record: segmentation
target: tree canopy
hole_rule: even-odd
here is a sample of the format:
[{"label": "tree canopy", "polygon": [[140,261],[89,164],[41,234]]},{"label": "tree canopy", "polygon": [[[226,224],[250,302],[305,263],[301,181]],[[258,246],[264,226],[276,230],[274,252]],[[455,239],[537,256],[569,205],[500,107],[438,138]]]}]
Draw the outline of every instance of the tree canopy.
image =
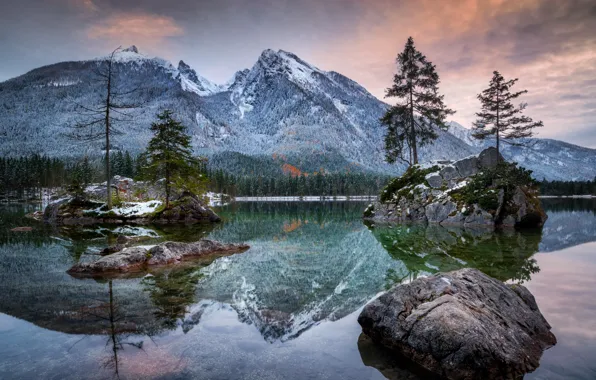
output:
[{"label": "tree canopy", "polygon": [[[438,138],[436,128],[447,130],[445,122],[447,116],[456,112],[446,107],[443,101],[444,96],[438,94],[439,76],[434,65],[420,52],[416,48],[412,37],[409,37],[404,48],[403,52],[399,53],[396,60],[398,72],[394,76],[393,85],[386,90],[386,97],[393,97],[398,98],[398,102],[387,111],[380,121],[388,127],[385,139],[386,160],[391,163],[399,159],[407,162],[411,165],[418,163],[418,147],[426,144]],[[404,158],[405,149],[409,149],[409,159]]]},{"label": "tree canopy", "polygon": [[512,139],[516,139],[527,138],[533,136],[533,129],[539,127],[543,127],[542,121],[535,122],[529,117],[522,114],[527,106],[527,103],[522,103],[518,106],[514,106],[512,101],[528,91],[526,90],[511,93],[511,89],[519,79],[506,80],[498,71],[494,71],[488,88],[476,96],[482,104],[481,112],[476,113],[477,119],[473,124],[473,137],[482,140],[495,135],[497,151],[500,151],[500,144],[501,140],[513,144]]},{"label": "tree canopy", "polygon": [[145,169],[145,177],[155,180],[159,180],[163,178],[165,191],[166,208],[169,208],[171,193],[172,188],[183,191],[189,191],[196,194],[203,192],[207,182],[206,178],[201,172],[202,161],[192,156],[191,138],[187,133],[187,128],[178,121],[173,118],[173,112],[168,109],[157,115],[158,121],[150,125],[153,136],[149,143],[145,154],[147,162]]}]

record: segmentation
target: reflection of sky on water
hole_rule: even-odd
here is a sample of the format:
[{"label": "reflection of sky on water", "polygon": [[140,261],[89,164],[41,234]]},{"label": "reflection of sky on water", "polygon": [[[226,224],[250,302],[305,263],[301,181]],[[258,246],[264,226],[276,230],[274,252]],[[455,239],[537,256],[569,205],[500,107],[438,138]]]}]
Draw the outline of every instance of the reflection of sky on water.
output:
[{"label": "reflection of sky on water", "polygon": [[[382,379],[381,372],[401,379],[413,376],[406,370],[398,370],[359,340],[361,329],[355,320],[364,303],[384,288],[389,274],[407,280],[416,275],[468,265],[493,266],[494,275],[513,278],[531,259],[540,272],[524,272],[532,278],[527,283],[558,339],[558,345],[545,353],[539,369],[528,378],[563,378],[592,379],[596,373],[596,259],[596,243],[575,245],[568,240],[563,250],[554,249],[568,226],[568,210],[553,211],[542,235],[510,233],[492,235],[446,229],[411,229],[404,235],[397,234],[408,249],[395,249],[391,246],[399,229],[366,228],[358,219],[360,208],[332,210],[313,205],[306,207],[240,209],[210,235],[217,239],[248,242],[252,247],[247,253],[219,259],[205,268],[155,272],[153,279],[114,279],[114,303],[121,307],[123,317],[114,328],[124,343],[117,353],[120,378],[300,379],[307,378],[352,379]],[[107,301],[108,282],[72,279],[63,272],[79,254],[86,255],[84,243],[42,238],[28,243],[24,236],[0,247],[0,310],[23,319],[0,313],[0,378],[113,378],[114,371],[107,364],[112,353],[105,324],[73,318],[81,307]],[[594,225],[594,212],[579,213],[584,225]],[[589,232],[573,236],[579,244],[591,239]],[[125,342],[142,343],[142,350]],[[177,236],[185,235],[180,231],[168,231]]]}]

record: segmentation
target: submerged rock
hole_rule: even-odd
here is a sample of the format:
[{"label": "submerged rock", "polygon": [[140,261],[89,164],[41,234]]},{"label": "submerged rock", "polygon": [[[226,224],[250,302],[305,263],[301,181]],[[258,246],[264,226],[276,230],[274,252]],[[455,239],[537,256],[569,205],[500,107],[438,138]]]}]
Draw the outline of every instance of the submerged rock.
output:
[{"label": "submerged rock", "polygon": [[13,232],[29,232],[33,230],[33,229],[34,228],[26,226],[28,227],[16,227],[11,229],[10,231]]},{"label": "submerged rock", "polygon": [[173,264],[188,258],[206,256],[216,254],[230,254],[240,252],[250,248],[245,244],[227,244],[210,240],[205,239],[192,243],[170,242],[165,242],[149,248],[139,247],[134,247],[126,248],[119,252],[107,255],[93,262],[76,264],[67,271],[72,274],[100,274],[110,272],[127,272],[141,269],[147,266]]},{"label": "submerged rock", "polygon": [[456,271],[418,279],[408,284],[396,286],[366,306],[358,318],[364,333],[375,341],[393,350],[436,374],[451,379],[515,379],[537,368],[544,350],[556,344],[556,337],[550,332],[551,327],[540,312],[533,295],[522,285],[507,285],[474,269],[467,268]]}]

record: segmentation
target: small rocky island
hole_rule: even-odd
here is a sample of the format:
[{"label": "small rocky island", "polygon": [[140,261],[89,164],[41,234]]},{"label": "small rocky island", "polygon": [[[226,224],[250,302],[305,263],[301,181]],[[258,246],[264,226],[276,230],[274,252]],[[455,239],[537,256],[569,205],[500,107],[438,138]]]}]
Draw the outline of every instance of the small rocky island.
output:
[{"label": "small rocky island", "polygon": [[250,247],[245,244],[227,244],[205,239],[193,243],[171,242],[164,242],[151,247],[130,247],[124,248],[120,251],[105,256],[95,261],[76,264],[67,271],[72,275],[79,276],[103,276],[126,272],[139,271],[151,266],[158,266],[176,264],[184,260],[195,258],[220,255],[227,255],[242,252]]},{"label": "small rocky island", "polygon": [[59,199],[52,201],[45,209],[41,217],[45,222],[60,225],[120,224],[171,224],[180,223],[187,224],[220,222],[220,218],[207,204],[203,198],[187,191],[177,194],[173,194],[170,198],[170,206],[166,210],[164,202],[164,194],[159,191],[159,187],[145,182],[136,182],[132,179],[116,176],[113,181],[114,185],[112,189],[117,199],[112,209],[108,210],[106,204],[106,184],[88,186],[77,194],[66,194]]},{"label": "small rocky island", "polygon": [[541,313],[532,294],[522,285],[508,285],[490,277],[475,269],[466,268],[457,271],[419,278],[408,284],[398,285],[364,307],[358,319],[364,333],[374,341],[397,352],[426,369],[444,378],[453,379],[516,379],[537,368],[544,350],[556,344],[556,339],[551,331],[551,327]]},{"label": "small rocky island", "polygon": [[401,176],[390,181],[379,197],[379,201],[369,205],[364,212],[364,219],[380,222],[425,222],[447,225],[499,227],[541,227],[547,218],[538,198],[538,188],[536,182],[530,176],[531,172],[504,161],[495,148],[487,148],[477,156],[468,157],[454,162],[440,161],[426,167],[417,165],[411,167]]}]

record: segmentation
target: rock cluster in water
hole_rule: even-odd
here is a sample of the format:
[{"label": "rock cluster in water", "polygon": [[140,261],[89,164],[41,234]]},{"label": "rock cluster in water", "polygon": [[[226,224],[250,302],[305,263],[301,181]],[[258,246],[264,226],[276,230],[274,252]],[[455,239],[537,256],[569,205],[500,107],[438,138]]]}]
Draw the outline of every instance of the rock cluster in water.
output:
[{"label": "rock cluster in water", "polygon": [[518,378],[538,367],[540,358],[544,350],[556,344],[556,337],[550,332],[551,327],[540,312],[533,295],[522,285],[507,285],[474,269],[467,268],[456,271],[418,279],[408,284],[396,286],[366,306],[358,318],[364,333],[374,341],[394,350],[428,370],[448,379],[509,379]]},{"label": "rock cluster in water", "polygon": [[206,223],[220,222],[221,218],[198,197],[193,194],[186,192],[179,195],[170,202],[170,207],[165,209],[162,202],[157,200],[142,202],[122,202],[121,205],[114,206],[112,210],[107,210],[104,202],[92,200],[85,197],[67,197],[49,204],[44,211],[43,220],[49,223],[64,225],[86,225],[100,223],[110,224],[115,223],[141,224]]},{"label": "rock cluster in water", "polygon": [[[389,222],[424,222],[451,225],[473,226],[538,227],[543,225],[547,217],[541,206],[538,196],[538,190],[526,171],[504,161],[494,148],[488,148],[476,156],[468,157],[455,162],[441,161],[430,167],[413,166],[401,177],[390,182],[381,195],[379,201],[372,204],[364,211],[364,218],[376,221]],[[495,176],[494,181],[489,176]]]},{"label": "rock cluster in water", "polygon": [[141,247],[134,247],[124,248],[122,251],[107,255],[93,262],[81,263],[76,264],[67,271],[72,274],[89,274],[89,275],[113,272],[127,272],[141,269],[148,266],[152,266],[172,264],[176,263],[188,258],[206,256],[216,254],[230,254],[240,252],[250,248],[245,244],[227,244],[210,240],[205,239],[192,243],[170,242],[165,242],[149,248]]}]

